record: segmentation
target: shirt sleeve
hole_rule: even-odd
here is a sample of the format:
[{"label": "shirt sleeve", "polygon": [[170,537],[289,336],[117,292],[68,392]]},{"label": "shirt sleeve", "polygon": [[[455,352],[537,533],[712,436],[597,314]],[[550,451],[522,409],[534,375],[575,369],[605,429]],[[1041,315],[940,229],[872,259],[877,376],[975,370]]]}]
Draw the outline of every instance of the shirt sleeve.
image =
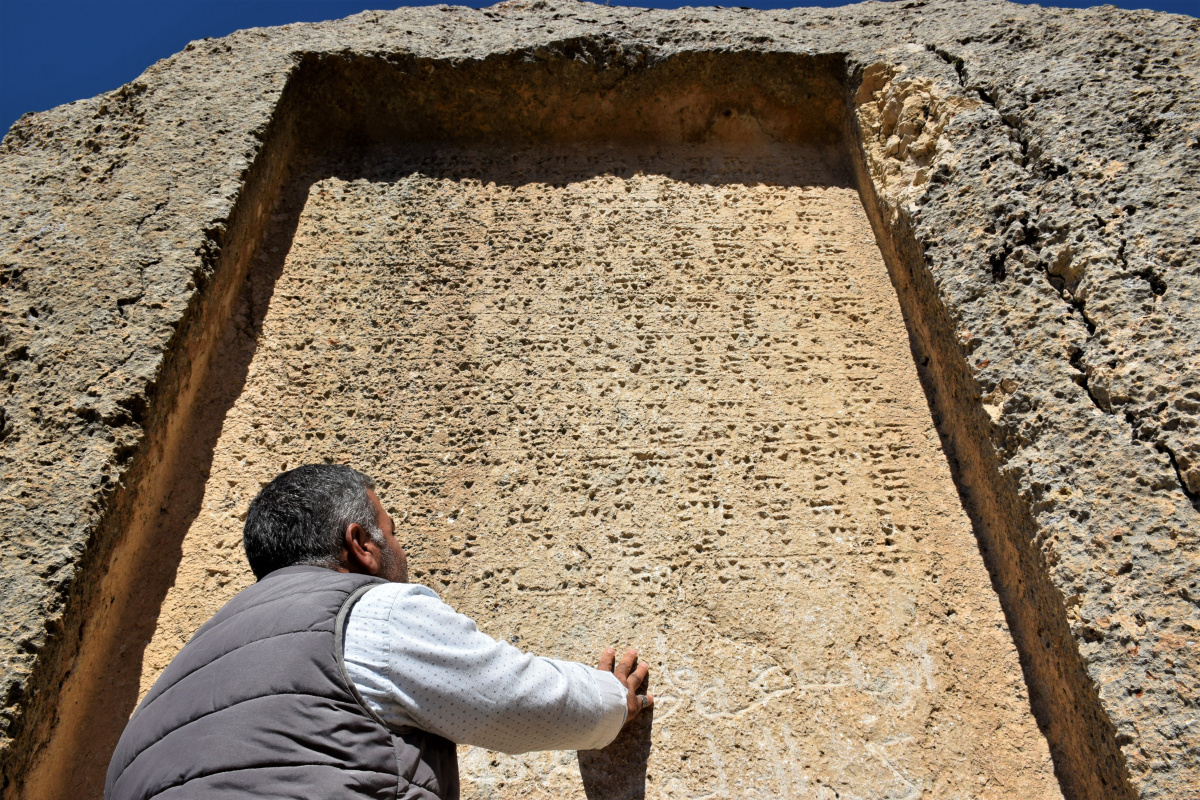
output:
[{"label": "shirt sleeve", "polygon": [[353,606],[343,639],[346,670],[370,710],[394,730],[413,726],[442,736],[452,741],[513,754],[539,750],[571,750],[600,749],[613,740],[623,725],[627,710],[625,689],[615,675],[578,663],[535,656],[481,633],[472,620],[449,607],[432,590],[420,585],[391,583],[372,588]]}]

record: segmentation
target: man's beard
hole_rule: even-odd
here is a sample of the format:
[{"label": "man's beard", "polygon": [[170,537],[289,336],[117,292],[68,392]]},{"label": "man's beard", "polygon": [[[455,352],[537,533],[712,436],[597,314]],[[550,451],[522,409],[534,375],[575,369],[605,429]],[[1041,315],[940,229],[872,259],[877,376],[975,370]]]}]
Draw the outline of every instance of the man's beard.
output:
[{"label": "man's beard", "polygon": [[376,541],[380,546],[380,568],[378,576],[392,582],[398,582],[402,579],[398,573],[399,567],[397,555],[388,546],[381,534]]}]

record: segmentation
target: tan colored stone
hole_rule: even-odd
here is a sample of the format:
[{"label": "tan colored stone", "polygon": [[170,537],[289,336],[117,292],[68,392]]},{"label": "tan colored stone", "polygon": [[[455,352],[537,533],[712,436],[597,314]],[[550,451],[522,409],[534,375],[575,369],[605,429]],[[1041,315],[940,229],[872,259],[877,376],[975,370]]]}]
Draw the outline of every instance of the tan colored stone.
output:
[{"label": "tan colored stone", "polygon": [[[578,143],[598,153],[623,144],[820,145],[840,152],[859,194],[895,290],[933,422],[1021,662],[1022,678],[1066,797],[1170,798],[1200,795],[1194,712],[1200,693],[1198,524],[1200,279],[1197,269],[1200,35],[1195,18],[1103,7],[1080,10],[961,0],[771,10],[705,9],[651,10],[520,0],[489,9],[405,8],[327,23],[245,31],[192,44],[119,90],[21,119],[0,144],[0,527],[4,537],[0,573],[0,791],[7,797],[95,796],[118,729],[137,699],[145,652],[182,555],[185,531],[200,511],[226,412],[239,400],[252,340],[220,342],[292,174],[365,145]],[[522,484],[503,487],[519,527],[556,522]],[[610,752],[581,759],[585,779],[633,791]],[[492,371],[531,412],[538,411],[517,363]],[[598,445],[635,430],[660,435],[639,417],[588,431]],[[441,539],[429,562],[443,572],[466,556]],[[611,398],[582,397],[570,422],[613,407]],[[692,309],[669,322],[698,330],[713,309]],[[650,763],[643,738],[618,748],[637,763]],[[695,333],[707,370],[729,369]],[[433,408],[461,414],[483,401],[462,398]],[[249,331],[266,308],[266,298],[242,313]],[[576,170],[558,189],[596,177],[592,168]],[[517,286],[515,298],[545,301],[539,289]],[[510,335],[499,354],[534,346]],[[413,426],[395,431],[396,443],[427,432]],[[902,585],[908,573],[898,569],[881,586]],[[453,378],[479,380],[472,362]],[[591,236],[618,237],[598,220]],[[661,351],[634,354],[649,368]]]},{"label": "tan colored stone", "polygon": [[[253,351],[244,387],[225,418],[200,512],[184,541],[182,562],[146,654],[143,693],[193,630],[251,579],[240,548],[240,520],[257,489],[282,469],[321,460],[351,463],[377,476],[415,575],[494,636],[555,657],[591,660],[602,646],[636,644],[651,666],[655,709],[644,782],[647,797],[918,796],[1059,798],[1047,748],[1031,715],[1014,647],[945,462],[917,378],[899,308],[860,201],[835,153],[782,145],[750,152],[725,148],[455,150],[373,154],[311,183],[289,248],[282,235],[266,248],[249,290],[261,322],[256,349],[231,345],[221,370],[238,379],[238,361]],[[464,748],[466,797],[582,797],[585,787],[573,754],[502,755]],[[245,319],[230,328],[232,341],[248,342]],[[278,279],[271,264],[287,250]]]}]

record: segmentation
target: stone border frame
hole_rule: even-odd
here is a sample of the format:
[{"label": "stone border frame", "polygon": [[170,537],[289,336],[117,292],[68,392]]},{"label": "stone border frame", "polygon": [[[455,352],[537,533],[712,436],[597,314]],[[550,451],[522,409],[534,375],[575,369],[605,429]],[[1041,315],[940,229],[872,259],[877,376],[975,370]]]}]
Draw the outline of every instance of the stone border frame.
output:
[{"label": "stone border frame", "polygon": [[[767,12],[702,9],[656,12],[572,3],[516,2],[478,11],[445,7],[366,13],[334,23],[249,31],[193,44],[118,91],[18,121],[0,147],[2,329],[4,520],[3,602],[10,621],[0,636],[4,796],[19,793],[23,773],[63,712],[58,692],[89,640],[102,641],[138,575],[137,552],[170,499],[198,385],[291,160],[312,134],[293,87],[320,64],[369,63],[418,72],[490,62],[577,70],[613,84],[685,54],[794,54],[838,69],[845,110],[842,124],[863,199],[897,289],[935,421],[1017,643],[1034,707],[1067,797],[1183,797],[1198,790],[1200,751],[1187,738],[1196,703],[1197,562],[1191,531],[1200,523],[1195,349],[1200,283],[1194,252],[1198,217],[1200,26],[1190,18],[1102,9],[1078,13],[992,3],[921,2]],[[1122,68],[1086,97],[1072,87],[1101,60]],[[1063,134],[1089,113],[1098,119],[1082,139]],[[1150,80],[1156,106],[1128,100]],[[1134,335],[1143,317],[1153,318],[1151,337]],[[333,109],[346,92],[323,99]]]}]

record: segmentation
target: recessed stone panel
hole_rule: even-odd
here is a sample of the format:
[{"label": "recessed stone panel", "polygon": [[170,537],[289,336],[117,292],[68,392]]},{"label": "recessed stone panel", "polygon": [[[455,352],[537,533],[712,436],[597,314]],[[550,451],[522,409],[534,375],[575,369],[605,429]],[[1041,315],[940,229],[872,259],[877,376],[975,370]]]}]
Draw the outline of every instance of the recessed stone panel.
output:
[{"label": "recessed stone panel", "polygon": [[375,148],[313,165],[260,251],[221,369],[246,382],[224,419],[200,511],[183,541],[183,558],[146,655],[143,692],[196,627],[252,579],[239,544],[247,501],[280,470],[311,462],[350,463],[376,476],[414,574],[491,634],[537,653],[588,661],[604,646],[637,645],[652,668],[653,724],[632,734],[648,739],[648,760],[607,764],[566,752],[512,757],[466,748],[462,755],[467,797],[569,797],[641,774],[647,796],[906,796],[1059,797],[1047,747],[1032,718],[1014,646],[943,455],[919,383],[900,309],[862,206],[838,150],[777,143],[770,146]]},{"label": "recessed stone panel", "polygon": [[1196,796],[1196,524],[1196,269],[1196,24],[1182,15],[944,0],[837,8],[644,10],[559,1],[478,9],[408,8],[197,41],[119,90],[19,120],[0,145],[0,445],[2,451],[0,792],[7,798],[99,797],[106,762],[141,688],[221,600],[247,581],[237,540],[245,502],[278,468],[311,458],[352,462],[378,475],[425,580],[489,629],[528,648],[584,659],[602,644],[639,643],[654,667],[658,711],[608,753],[511,758],[464,752],[470,792],[478,796],[797,795],[1036,795],[1046,787],[1045,745],[1066,798]]}]

